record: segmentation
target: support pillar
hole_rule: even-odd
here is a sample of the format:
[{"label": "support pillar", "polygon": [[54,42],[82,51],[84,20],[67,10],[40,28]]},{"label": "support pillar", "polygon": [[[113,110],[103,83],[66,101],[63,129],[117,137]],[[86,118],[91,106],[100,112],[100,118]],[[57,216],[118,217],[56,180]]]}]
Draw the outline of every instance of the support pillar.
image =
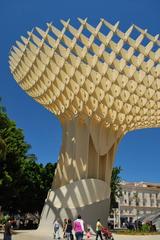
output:
[{"label": "support pillar", "polygon": [[85,222],[95,229],[95,226],[97,218],[101,218],[102,223],[106,224],[108,216],[110,203],[110,182],[115,153],[121,134],[121,133],[105,127],[104,125],[93,120],[81,121],[83,120],[77,118],[63,124],[63,141],[60,155],[54,179],[51,190],[49,191],[41,217],[40,228],[53,228],[53,222],[57,217],[62,223],[65,218],[75,219],[80,213]]}]

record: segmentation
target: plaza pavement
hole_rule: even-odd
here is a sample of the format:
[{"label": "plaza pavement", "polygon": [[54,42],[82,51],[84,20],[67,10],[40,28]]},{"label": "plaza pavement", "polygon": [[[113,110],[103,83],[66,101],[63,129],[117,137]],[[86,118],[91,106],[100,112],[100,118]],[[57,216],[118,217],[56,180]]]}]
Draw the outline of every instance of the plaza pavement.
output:
[{"label": "plaza pavement", "polygon": [[[12,240],[53,240],[53,237],[49,235],[46,239],[46,233],[42,232],[39,232],[31,230],[26,230],[28,231],[17,231],[16,234],[13,234]],[[160,240],[160,235],[153,235],[147,236],[149,235],[143,236],[134,236],[136,235],[131,236],[123,235],[113,234],[114,238],[114,240]],[[0,233],[0,240],[3,240],[3,235],[4,234]],[[95,236],[91,238],[91,240],[95,240]]]}]

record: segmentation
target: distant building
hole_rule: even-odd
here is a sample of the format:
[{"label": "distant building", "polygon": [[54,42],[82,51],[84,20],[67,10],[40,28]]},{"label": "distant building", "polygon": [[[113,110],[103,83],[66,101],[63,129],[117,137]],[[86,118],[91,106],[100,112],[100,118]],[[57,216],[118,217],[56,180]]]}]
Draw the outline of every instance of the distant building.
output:
[{"label": "distant building", "polygon": [[160,183],[156,184],[157,183],[139,182],[127,182],[123,181],[121,184],[122,190],[122,197],[120,197],[119,202],[119,213],[121,221],[122,222],[131,218],[133,219],[133,221],[142,216],[146,214],[152,213],[158,210],[160,210]]}]

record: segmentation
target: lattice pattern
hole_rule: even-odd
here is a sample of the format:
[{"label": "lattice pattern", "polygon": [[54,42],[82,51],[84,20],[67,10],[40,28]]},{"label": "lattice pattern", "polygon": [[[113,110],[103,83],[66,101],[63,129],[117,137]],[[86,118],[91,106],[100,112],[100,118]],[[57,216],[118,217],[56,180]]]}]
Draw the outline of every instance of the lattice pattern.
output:
[{"label": "lattice pattern", "polygon": [[37,27],[32,32],[28,32],[28,38],[21,37],[22,42],[16,41],[17,46],[12,48],[9,62],[11,71],[18,84],[32,97],[46,108],[58,116],[61,120],[70,119],[78,116],[84,119],[89,117],[102,122],[107,126],[111,126],[116,130],[120,129],[125,132],[131,130],[141,128],[156,127],[160,127],[160,44],[159,35],[154,36],[134,25],[129,28],[125,33],[118,28],[119,22],[113,25],[102,19],[96,27],[91,26],[86,20],[79,19],[80,25],[78,29],[71,25],[69,20],[60,22],[63,24],[63,29],[59,30],[51,24],[47,24],[47,30],[45,31]]}]

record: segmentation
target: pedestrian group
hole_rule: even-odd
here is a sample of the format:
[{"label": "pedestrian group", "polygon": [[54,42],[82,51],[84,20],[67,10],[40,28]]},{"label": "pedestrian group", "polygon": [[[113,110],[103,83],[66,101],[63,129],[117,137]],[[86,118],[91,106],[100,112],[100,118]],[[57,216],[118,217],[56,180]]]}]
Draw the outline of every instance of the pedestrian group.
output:
[{"label": "pedestrian group", "polygon": [[[74,239],[73,230],[75,234],[75,239],[77,240],[81,240],[84,238],[85,226],[83,219],[82,220],[81,215],[78,215],[77,219],[72,222],[72,220],[70,219],[64,219],[63,226],[62,225],[63,233],[63,238],[67,240],[72,240]],[[54,238],[55,240],[59,240],[60,238],[60,228],[61,226],[59,222],[59,219],[56,219],[54,222]],[[96,240],[98,240],[98,236],[102,240],[102,229],[103,227],[100,221],[100,219],[98,219],[96,225]],[[86,228],[86,239],[90,240],[89,239],[91,238],[91,232],[90,225],[87,225]]]}]

